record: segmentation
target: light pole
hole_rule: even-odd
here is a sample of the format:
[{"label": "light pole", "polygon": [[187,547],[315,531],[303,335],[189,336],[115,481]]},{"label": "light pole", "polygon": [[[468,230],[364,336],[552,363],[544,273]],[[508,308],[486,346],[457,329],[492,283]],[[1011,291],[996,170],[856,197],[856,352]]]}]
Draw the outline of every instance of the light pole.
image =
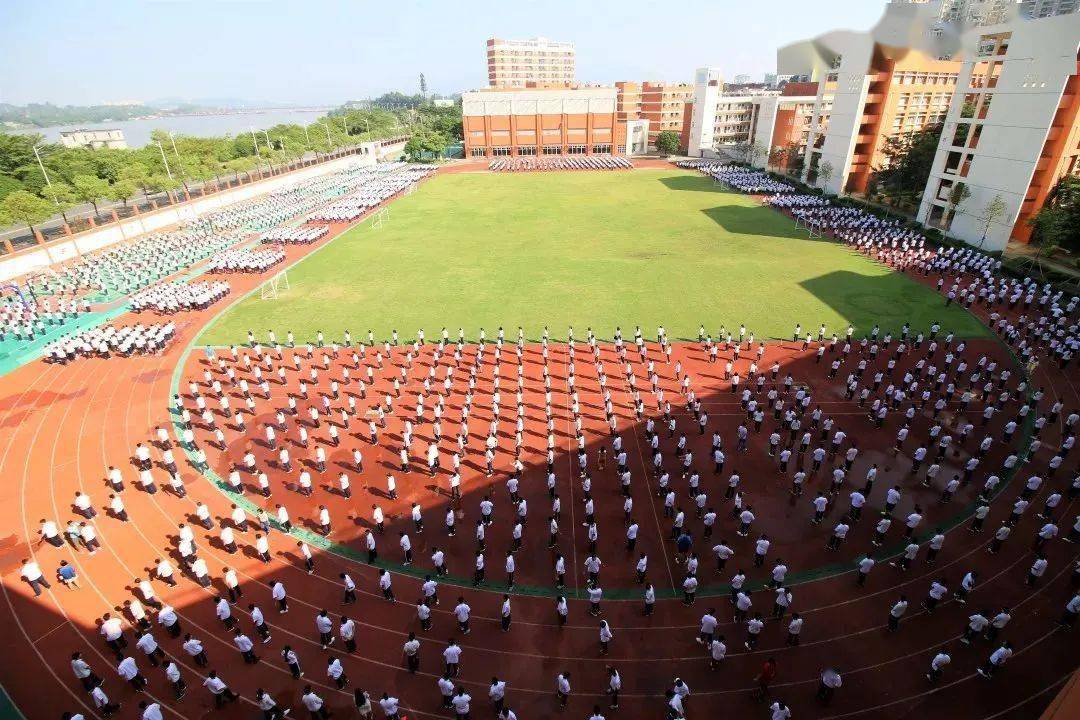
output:
[{"label": "light pole", "polygon": [[167,161],[167,158],[164,152],[162,144],[160,141],[155,141],[158,147],[167,172],[167,174],[170,180],[174,180],[171,171],[171,170]]},{"label": "light pole", "polygon": [[[51,181],[42,162],[39,152],[39,145],[33,145],[33,151],[38,162],[42,173],[46,182],[47,186],[51,187]],[[54,197],[54,202],[58,207],[60,204],[58,198]]]},{"label": "light pole", "polygon": [[176,157],[179,168],[181,173],[186,175],[186,172],[183,167],[181,158],[180,158],[175,141],[174,133],[170,131],[169,135],[174,153]]},{"label": "light pole", "polygon": [[321,123],[322,124],[326,133],[328,146],[327,154],[332,153],[333,147],[329,131],[329,125],[325,122]]}]

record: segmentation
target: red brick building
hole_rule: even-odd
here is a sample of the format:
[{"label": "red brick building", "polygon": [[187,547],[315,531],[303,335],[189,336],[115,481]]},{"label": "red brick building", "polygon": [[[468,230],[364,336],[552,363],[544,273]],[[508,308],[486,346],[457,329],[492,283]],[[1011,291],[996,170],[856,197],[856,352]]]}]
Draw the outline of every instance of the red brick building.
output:
[{"label": "red brick building", "polygon": [[626,151],[626,124],[618,116],[615,88],[595,87],[572,88],[534,88],[518,90],[489,89],[463,93],[462,102],[465,155],[472,158],[489,157],[552,155],[586,155],[601,154],[624,155]]}]

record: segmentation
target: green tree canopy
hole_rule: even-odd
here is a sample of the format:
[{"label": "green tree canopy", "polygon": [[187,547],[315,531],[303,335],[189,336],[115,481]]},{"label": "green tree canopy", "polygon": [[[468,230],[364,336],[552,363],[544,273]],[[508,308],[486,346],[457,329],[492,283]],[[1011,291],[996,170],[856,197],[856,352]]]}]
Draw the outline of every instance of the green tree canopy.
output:
[{"label": "green tree canopy", "polygon": [[56,210],[54,203],[39,197],[24,190],[18,190],[5,197],[0,205],[0,213],[9,223],[18,223],[27,225],[30,229],[34,230],[34,225],[52,216]]},{"label": "green tree canopy", "polygon": [[1047,199],[1040,211],[1029,221],[1033,228],[1033,240],[1041,245],[1056,245],[1073,252],[1080,252],[1080,179],[1072,176],[1063,176],[1048,195]]},{"label": "green tree canopy", "polygon": [[109,190],[109,185],[107,181],[92,175],[78,175],[73,180],[71,186],[74,192],[74,199],[80,202],[88,202],[92,204],[96,214],[99,212],[97,203],[99,199],[104,198]]},{"label": "green tree canopy", "polygon": [[667,154],[674,154],[678,152],[679,146],[679,138],[678,134],[670,130],[661,131],[657,136],[656,141],[656,147],[658,151]]},{"label": "green tree canopy", "polygon": [[59,212],[67,223],[66,211],[73,203],[75,196],[73,188],[63,181],[56,181],[42,189],[42,196],[54,203],[54,212]]},{"label": "green tree canopy", "polygon": [[878,186],[884,193],[897,197],[904,196],[913,196],[922,192],[929,177],[943,127],[940,123],[915,132],[887,137],[882,148],[882,152],[886,159],[884,165],[876,170]]}]

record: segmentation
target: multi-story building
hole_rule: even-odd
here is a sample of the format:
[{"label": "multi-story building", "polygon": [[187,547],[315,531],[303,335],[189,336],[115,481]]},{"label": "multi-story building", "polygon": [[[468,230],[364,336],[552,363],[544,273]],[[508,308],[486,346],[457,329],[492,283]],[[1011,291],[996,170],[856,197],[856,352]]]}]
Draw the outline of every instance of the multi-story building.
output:
[{"label": "multi-story building", "polygon": [[641,83],[633,82],[617,82],[615,86],[619,89],[618,103],[619,118],[625,120],[644,119],[649,121],[649,145],[655,148],[656,138],[661,132],[671,131],[682,136],[684,127],[684,117],[687,104],[693,101],[693,86],[688,83],[673,83],[646,81]]},{"label": "multi-story building", "polygon": [[755,165],[764,166],[777,156],[776,150],[784,148],[782,165],[788,165],[788,153],[794,145],[800,157],[804,152],[809,138],[811,116],[815,106],[815,86],[807,83],[789,83],[783,91],[755,89],[753,94],[727,94],[719,68],[700,68],[695,73],[694,96],[688,135],[687,150],[691,156],[717,156],[721,154],[738,157],[738,151],[751,147],[755,149],[750,158]]},{"label": "multi-story building", "polygon": [[613,87],[575,87],[577,88],[491,89],[463,93],[462,99],[463,129],[466,158],[507,156],[626,154],[626,121],[618,118],[616,97],[618,91]]},{"label": "multi-story building", "polygon": [[60,136],[61,145],[68,148],[79,148],[98,149],[102,148],[119,149],[124,149],[128,147],[122,129],[79,129],[70,131],[61,131]]},{"label": "multi-story building", "polygon": [[522,88],[538,86],[572,86],[575,81],[575,51],[573,43],[554,41],[541,37],[527,40],[507,40],[492,38],[487,40],[488,83],[490,87],[513,87]]},{"label": "multi-story building", "polygon": [[617,110],[619,119],[624,120],[632,120],[640,117],[641,111],[641,83],[628,81],[621,81],[614,83],[618,92],[617,97]]},{"label": "multi-story building", "polygon": [[892,2],[875,28],[868,32],[837,31],[778,50],[778,65],[783,72],[809,75],[818,88],[808,141],[810,155],[803,169],[807,179],[835,192],[864,192],[872,174],[888,161],[884,153],[889,138],[897,137],[943,122],[955,90],[961,63],[953,58],[955,35],[933,30],[941,27],[943,8],[950,0],[930,2]]},{"label": "multi-story building", "polygon": [[1080,0],[1024,0],[1020,3],[1021,7],[1020,13],[1025,17],[1032,18],[1042,18],[1057,15],[1073,13],[1080,9]]},{"label": "multi-story building", "polygon": [[[1032,229],[1028,221],[1040,210],[1057,181],[1066,174],[1080,175],[1080,14],[1071,12],[1023,15],[1026,10],[1041,10],[1037,7],[1021,7],[1022,14],[1005,23],[973,27],[963,34],[963,62],[918,216],[926,224],[949,230],[950,235],[991,250],[1002,250],[1009,240],[1028,242]],[[963,183],[971,195],[956,208],[950,201],[957,183]]]}]

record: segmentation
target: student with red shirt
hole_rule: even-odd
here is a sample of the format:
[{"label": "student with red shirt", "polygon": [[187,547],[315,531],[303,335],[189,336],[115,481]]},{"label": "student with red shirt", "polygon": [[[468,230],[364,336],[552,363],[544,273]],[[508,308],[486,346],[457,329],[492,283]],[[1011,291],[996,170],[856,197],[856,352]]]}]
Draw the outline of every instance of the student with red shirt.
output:
[{"label": "student with red shirt", "polygon": [[775,658],[769,657],[763,665],[761,670],[755,679],[758,684],[757,689],[753,691],[753,695],[759,702],[767,698],[769,685],[775,678],[777,670]]}]

